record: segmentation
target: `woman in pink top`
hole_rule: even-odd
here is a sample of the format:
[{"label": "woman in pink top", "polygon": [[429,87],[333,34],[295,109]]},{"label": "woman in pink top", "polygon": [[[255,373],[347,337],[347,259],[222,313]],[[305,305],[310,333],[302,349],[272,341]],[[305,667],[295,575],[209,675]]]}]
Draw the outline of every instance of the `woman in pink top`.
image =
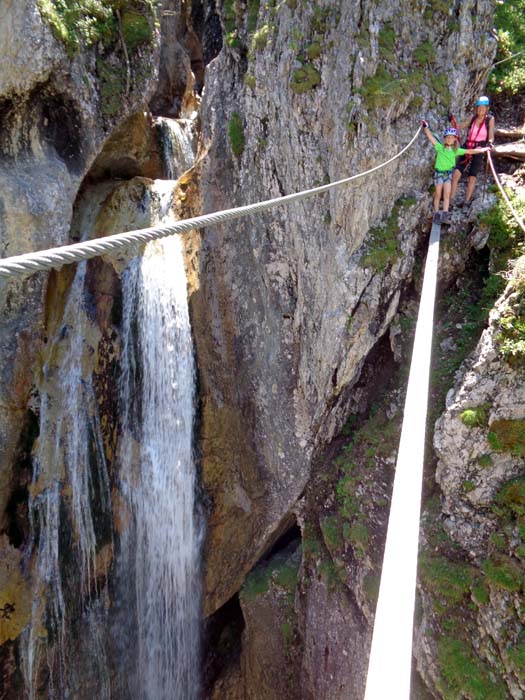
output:
[{"label": "woman in pink top", "polygon": [[[468,128],[467,134],[464,146],[468,149],[483,147],[487,146],[492,147],[494,138],[495,121],[493,115],[489,113],[489,97],[483,96],[476,101],[476,112],[474,117],[459,124],[460,129]],[[457,206],[461,207],[469,205],[475,189],[477,175],[482,171],[485,157],[481,154],[471,156],[466,155],[458,161],[452,178],[451,195],[451,200],[454,199],[460,179],[465,171],[468,175],[468,180],[465,201]]]}]

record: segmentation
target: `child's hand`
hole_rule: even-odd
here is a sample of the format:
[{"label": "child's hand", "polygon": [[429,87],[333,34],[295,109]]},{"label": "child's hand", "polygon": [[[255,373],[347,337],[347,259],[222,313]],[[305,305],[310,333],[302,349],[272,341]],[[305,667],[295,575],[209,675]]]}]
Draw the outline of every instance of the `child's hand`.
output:
[{"label": "child's hand", "polygon": [[424,119],[423,118],[422,123],[423,128],[428,128],[428,122]]}]

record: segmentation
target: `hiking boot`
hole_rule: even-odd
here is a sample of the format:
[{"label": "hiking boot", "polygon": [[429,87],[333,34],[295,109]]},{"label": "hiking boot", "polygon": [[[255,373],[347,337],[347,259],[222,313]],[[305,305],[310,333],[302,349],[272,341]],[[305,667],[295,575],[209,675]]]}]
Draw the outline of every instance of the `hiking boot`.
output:
[{"label": "hiking boot", "polygon": [[435,212],[433,216],[433,223],[436,224],[441,224],[441,213],[439,212]]},{"label": "hiking boot", "polygon": [[451,219],[450,214],[447,210],[447,212],[443,212],[441,218],[441,224],[447,226],[451,225]]}]

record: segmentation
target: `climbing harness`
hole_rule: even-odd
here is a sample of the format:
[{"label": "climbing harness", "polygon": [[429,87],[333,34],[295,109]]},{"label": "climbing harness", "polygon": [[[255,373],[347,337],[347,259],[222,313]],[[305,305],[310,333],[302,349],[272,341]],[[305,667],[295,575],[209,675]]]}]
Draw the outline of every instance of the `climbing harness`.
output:
[{"label": "climbing harness", "polygon": [[384,167],[398,158],[410,148],[421,132],[421,125],[408,144],[394,156],[380,164],[361,173],[318,187],[264,201],[183,220],[172,224],[141,229],[41,251],[0,259],[0,277],[6,278],[14,276],[31,274],[35,272],[59,268],[63,265],[77,262],[106,254],[113,254],[129,249],[137,248],[151,241],[175,234],[203,228],[207,226],[233,220],[304,199],[314,195],[326,192],[372,173]]},{"label": "climbing harness", "polygon": [[516,221],[520,227],[525,234],[525,224],[523,220],[516,211],[506,193],[501,183],[498,173],[496,172],[490,152],[487,152],[487,156],[490,167],[496,183],[503,196],[504,200],[508,206]]},{"label": "climbing harness", "polygon": [[431,230],[408,383],[391,503],[387,534],[368,670],[365,700],[409,700],[412,654],[413,623],[417,570],[418,545],[429,379],[440,234],[440,223],[434,223]]}]

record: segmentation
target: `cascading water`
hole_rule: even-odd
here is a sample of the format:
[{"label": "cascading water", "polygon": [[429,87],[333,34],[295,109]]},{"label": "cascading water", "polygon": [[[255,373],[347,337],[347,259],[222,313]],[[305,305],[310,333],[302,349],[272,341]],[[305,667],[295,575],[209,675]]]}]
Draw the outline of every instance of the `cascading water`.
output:
[{"label": "cascading water", "polygon": [[[22,652],[26,700],[75,700],[95,697],[99,700],[195,700],[199,695],[200,559],[201,528],[195,501],[195,469],[192,450],[195,392],[195,371],[186,295],[186,281],[180,239],[173,237],[147,245],[142,257],[132,259],[122,275],[123,308],[120,391],[122,433],[119,452],[120,488],[128,506],[114,502],[100,427],[99,407],[92,379],[97,346],[100,339],[86,262],[78,265],[61,316],[57,311],[56,329],[51,331],[40,383],[40,427],[29,506],[33,537],[27,551],[35,580],[31,623],[25,632]],[[87,206],[77,210],[76,236],[92,237],[98,215],[115,191],[117,195],[108,205],[113,218],[116,202],[123,202],[127,213],[136,211],[138,220],[121,219],[122,230],[168,221],[173,216],[168,210],[175,182],[138,179],[127,205],[122,195],[128,184],[107,183],[86,188]],[[179,143],[175,163],[170,155],[170,175],[183,173],[194,161],[192,129],[187,124],[163,119],[167,143]],[[115,524],[120,540],[110,526],[119,509],[130,513]]]},{"label": "cascading water", "polygon": [[[109,478],[98,422],[98,408],[89,372],[85,371],[84,357],[90,354],[88,320],[84,313],[86,262],[78,266],[65,309],[61,328],[54,340],[48,362],[44,363],[41,387],[40,434],[34,461],[34,470],[29,512],[33,535],[32,549],[37,546],[37,560],[31,624],[26,633],[24,666],[29,700],[38,698],[39,674],[44,654],[49,675],[47,696],[50,700],[75,697],[76,675],[72,656],[71,625],[74,618],[83,620],[88,645],[94,652],[90,661],[99,680],[99,698],[109,700],[109,679],[105,656],[101,649],[100,627],[92,621],[101,615],[101,604],[96,593],[97,552],[104,536],[111,538],[111,533],[96,533],[91,501],[96,491],[98,512],[108,514],[110,510]],[[63,560],[67,549],[73,565],[69,571]],[[65,602],[76,600],[74,612]],[[48,644],[49,638],[53,640],[52,648]]]},{"label": "cascading water", "polygon": [[159,129],[167,179],[173,179],[178,176],[191,167],[195,158],[195,147],[193,129],[194,121],[190,119],[181,119],[177,120],[160,117],[155,120]]},{"label": "cascading water", "polygon": [[[134,571],[138,662],[132,683],[131,696],[139,700],[195,700],[199,691],[199,636],[200,602],[199,563],[200,536],[195,503],[195,468],[192,449],[195,391],[195,371],[186,293],[186,280],[180,239],[175,236],[148,244],[141,259],[133,260],[124,274],[123,363],[121,390],[123,433],[121,452],[122,487],[132,512],[132,525],[128,528],[123,543],[122,573]],[[156,181],[155,190],[168,186],[163,196],[169,200],[173,183]]]}]

